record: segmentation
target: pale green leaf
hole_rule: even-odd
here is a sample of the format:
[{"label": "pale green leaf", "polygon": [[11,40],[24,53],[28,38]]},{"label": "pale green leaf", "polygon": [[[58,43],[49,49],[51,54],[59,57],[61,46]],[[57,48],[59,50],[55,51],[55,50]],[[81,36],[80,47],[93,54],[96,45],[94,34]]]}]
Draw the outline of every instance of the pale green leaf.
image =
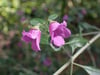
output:
[{"label": "pale green leaf", "polygon": [[92,67],[86,66],[82,66],[85,71],[90,75],[100,75],[100,70]]},{"label": "pale green leaf", "polygon": [[[71,46],[72,49],[72,54],[75,51],[76,48],[82,47],[84,44],[86,44],[87,41],[85,38],[82,38],[82,37],[77,37],[76,38],[74,37],[73,39],[72,38],[70,42],[68,42],[69,45]],[[66,44],[67,44],[67,43]]]},{"label": "pale green leaf", "polygon": [[38,18],[33,18],[35,19],[30,20],[30,24],[33,26],[40,24],[44,24],[46,22],[42,19]]},{"label": "pale green leaf", "polygon": [[91,30],[100,30],[100,29],[93,25],[91,25],[85,22],[79,24],[81,25],[81,26],[88,31]]},{"label": "pale green leaf", "polygon": [[90,66],[86,66],[78,64],[75,64],[78,66],[82,68],[90,75],[100,75],[100,69],[95,68]]},{"label": "pale green leaf", "polygon": [[49,20],[54,20],[59,16],[57,14],[53,14],[49,16],[48,19]]}]

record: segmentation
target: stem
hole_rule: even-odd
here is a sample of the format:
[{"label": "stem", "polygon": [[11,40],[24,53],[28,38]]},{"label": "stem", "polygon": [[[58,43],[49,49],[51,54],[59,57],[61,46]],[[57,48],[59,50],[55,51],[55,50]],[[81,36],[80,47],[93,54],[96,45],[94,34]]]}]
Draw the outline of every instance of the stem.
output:
[{"label": "stem", "polygon": [[[92,35],[100,33],[100,32],[91,32],[87,33],[83,33],[82,36]],[[76,41],[78,42],[80,40],[77,40],[75,41],[65,43],[65,45],[71,44],[72,43],[76,43]],[[79,34],[75,34],[77,35],[72,35],[72,37],[79,36],[81,35]]]},{"label": "stem", "polygon": [[64,15],[66,6],[67,1],[66,0],[62,0],[62,4],[61,13],[61,17]]},{"label": "stem", "polygon": [[71,66],[70,75],[74,74],[73,73],[73,60],[71,58]]},{"label": "stem", "polygon": [[91,39],[88,43],[79,50],[77,51],[79,52],[75,53],[72,59],[75,60],[81,53],[85,51],[87,47],[88,47],[100,37],[100,33],[98,34]]},{"label": "stem", "polygon": [[79,40],[74,40],[76,41],[73,41],[65,43],[65,45],[71,44],[74,43],[79,42]]},{"label": "stem", "polygon": [[[100,33],[100,31],[96,31],[98,32],[93,32],[83,33],[82,36],[92,35]],[[79,36],[79,34],[74,34],[76,35],[72,35],[71,37]]]},{"label": "stem", "polygon": [[[83,53],[86,49],[87,48],[100,37],[100,33],[99,33],[93,37],[88,43],[79,50],[78,51],[78,52],[73,55],[72,58],[73,62],[81,53]],[[64,64],[61,68],[56,71],[53,75],[58,75],[66,68],[70,65],[71,61],[70,59],[68,62]]]},{"label": "stem", "polygon": [[72,63],[75,65],[79,67],[84,68],[82,66],[76,63]]},{"label": "stem", "polygon": [[54,75],[59,75],[64,69],[70,65],[71,61],[70,59],[68,62],[63,65],[60,69],[53,74]]}]

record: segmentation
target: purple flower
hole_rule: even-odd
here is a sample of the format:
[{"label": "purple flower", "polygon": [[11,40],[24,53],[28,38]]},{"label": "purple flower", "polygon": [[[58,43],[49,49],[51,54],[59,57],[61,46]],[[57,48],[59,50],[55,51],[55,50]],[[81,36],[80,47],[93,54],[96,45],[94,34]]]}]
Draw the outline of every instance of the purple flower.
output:
[{"label": "purple flower", "polygon": [[68,19],[68,15],[64,15],[63,18],[63,20],[67,21]]},{"label": "purple flower", "polygon": [[32,42],[32,49],[36,51],[40,51],[40,46],[39,46],[41,34],[41,31],[37,29],[30,29],[32,30],[28,30],[30,31],[28,32],[23,31],[22,34],[22,40],[26,42],[27,43]]},{"label": "purple flower", "polygon": [[53,63],[52,62],[50,58],[46,58],[43,62],[43,63],[45,66],[49,66]]},{"label": "purple flower", "polygon": [[23,15],[25,13],[21,10],[18,10],[17,13],[19,16]]},{"label": "purple flower", "polygon": [[21,17],[20,21],[23,22],[27,19],[23,16],[24,17]]},{"label": "purple flower", "polygon": [[22,46],[22,42],[20,40],[17,44],[17,46],[21,48]]},{"label": "purple flower", "polygon": [[62,23],[59,23],[55,21],[53,22],[51,22],[49,26],[49,30],[51,38],[51,43],[56,46],[59,47],[65,44],[64,38],[66,38],[70,37],[71,33],[71,32],[67,27],[66,29],[67,24],[64,20]]},{"label": "purple flower", "polygon": [[82,9],[81,12],[83,15],[86,15],[87,13],[88,12],[84,9]]}]

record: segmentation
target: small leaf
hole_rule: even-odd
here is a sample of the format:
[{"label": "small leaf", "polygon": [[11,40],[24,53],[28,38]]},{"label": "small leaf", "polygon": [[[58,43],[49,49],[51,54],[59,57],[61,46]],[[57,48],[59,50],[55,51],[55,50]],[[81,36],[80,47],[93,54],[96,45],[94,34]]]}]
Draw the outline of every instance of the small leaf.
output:
[{"label": "small leaf", "polygon": [[57,14],[53,14],[49,16],[48,19],[49,20],[54,20],[59,16]]},{"label": "small leaf", "polygon": [[87,31],[92,30],[100,30],[100,29],[95,26],[89,24],[85,22],[84,22],[80,24],[82,27],[83,28],[87,30]]},{"label": "small leaf", "polygon": [[100,70],[96,69],[92,67],[87,66],[83,66],[84,70],[90,75],[100,75]]},{"label": "small leaf", "polygon": [[[76,50],[74,49],[81,47],[85,44],[86,44],[87,40],[81,37],[77,37],[72,39],[71,40],[68,44],[70,45],[72,49],[72,53]],[[67,44],[67,43],[66,42],[66,44]]]},{"label": "small leaf", "polygon": [[31,20],[30,23],[32,26],[40,24],[44,24],[46,22],[42,19],[38,18],[35,18]]},{"label": "small leaf", "polygon": [[90,75],[100,75],[100,70],[89,66],[85,66],[78,64],[78,66],[82,68]]}]

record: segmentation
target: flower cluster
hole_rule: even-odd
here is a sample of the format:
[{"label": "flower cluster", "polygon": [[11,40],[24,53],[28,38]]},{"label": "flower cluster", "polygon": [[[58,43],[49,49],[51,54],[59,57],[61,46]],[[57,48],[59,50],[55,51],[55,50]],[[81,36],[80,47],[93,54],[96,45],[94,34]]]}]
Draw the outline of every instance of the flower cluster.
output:
[{"label": "flower cluster", "polygon": [[51,43],[58,47],[59,47],[65,44],[64,38],[68,38],[71,34],[70,30],[67,28],[66,27],[67,25],[65,21],[61,22],[63,23],[59,23],[55,21],[53,22],[51,22],[49,26],[49,30],[51,38]]},{"label": "flower cluster", "polygon": [[[49,31],[51,39],[50,43],[57,47],[60,47],[64,45],[65,43],[64,39],[70,37],[71,33],[71,31],[67,28],[67,24],[66,21],[61,22],[63,23],[56,22],[58,21],[54,21],[50,23],[49,27]],[[40,48],[39,43],[40,45],[41,31],[40,30],[35,28],[36,29],[32,28],[34,29],[30,29],[29,32],[27,32],[23,31],[22,34],[22,40],[26,42],[27,43],[31,42],[32,44],[32,49],[36,51],[40,51]]]}]

